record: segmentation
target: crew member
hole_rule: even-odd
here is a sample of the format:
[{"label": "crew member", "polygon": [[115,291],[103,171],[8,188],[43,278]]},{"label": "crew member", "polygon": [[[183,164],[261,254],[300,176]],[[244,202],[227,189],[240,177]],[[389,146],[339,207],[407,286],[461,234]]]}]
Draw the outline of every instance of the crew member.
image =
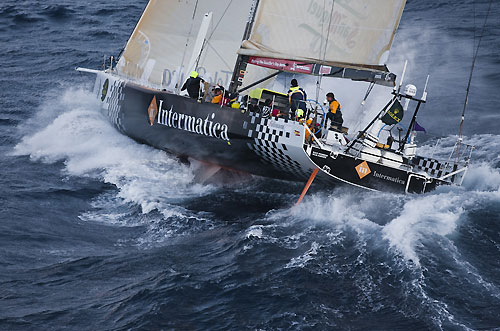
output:
[{"label": "crew member", "polygon": [[295,120],[298,122],[299,122],[304,119],[304,110],[300,108],[296,110],[296,116]]},{"label": "crew member", "polygon": [[306,142],[308,142],[310,141],[311,133],[314,134],[315,134],[315,130],[313,120],[314,119],[310,118],[306,121],[306,124],[309,130],[305,130],[305,138]]},{"label": "crew member", "polygon": [[306,106],[305,102],[307,99],[307,95],[305,91],[305,90],[300,87],[299,87],[298,83],[296,79],[292,79],[291,82],[291,86],[289,92],[288,90],[289,102],[292,112],[291,116],[294,116],[297,109],[301,109],[305,110]]},{"label": "crew member", "polygon": [[334,94],[330,91],[326,96],[327,100],[329,104],[329,111],[327,114],[327,119],[330,119],[331,123],[331,125],[342,126],[343,122],[342,114],[341,111],[341,107],[339,103],[335,98]]},{"label": "crew member", "polygon": [[205,82],[199,75],[196,71],[192,71],[189,78],[188,78],[184,84],[181,89],[181,91],[187,90],[189,96],[194,99],[198,99],[200,95],[200,84],[201,82]]},{"label": "crew member", "polygon": [[238,94],[233,94],[231,99],[229,103],[229,106],[234,109],[240,109],[241,107],[241,106]]},{"label": "crew member", "polygon": [[214,89],[214,94],[215,94],[211,101],[212,104],[221,104],[222,102],[223,95],[222,94],[222,90],[218,87]]},{"label": "crew member", "polygon": [[272,100],[270,99],[266,99],[263,107],[262,108],[261,116],[264,118],[268,118],[271,116],[272,112]]}]

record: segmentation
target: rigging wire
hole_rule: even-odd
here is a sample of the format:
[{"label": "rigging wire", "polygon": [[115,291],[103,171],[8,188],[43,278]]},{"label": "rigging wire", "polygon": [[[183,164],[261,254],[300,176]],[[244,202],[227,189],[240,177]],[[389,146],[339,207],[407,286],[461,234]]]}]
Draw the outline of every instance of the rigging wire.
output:
[{"label": "rigging wire", "polygon": [[[232,70],[230,66],[220,54],[217,50],[211,43],[207,43],[207,47],[208,45],[219,58],[222,61],[229,71],[231,71]],[[195,65],[198,66],[198,65],[199,64]]]},{"label": "rigging wire", "polygon": [[371,82],[370,81],[369,86],[366,93],[365,94],[365,98],[364,96],[363,102],[367,102],[366,101],[369,96],[375,85],[375,82]]},{"label": "rigging wire", "polygon": [[[459,144],[462,140],[462,136],[463,126],[465,118],[465,112],[467,107],[471,84],[472,79],[476,61],[479,51],[482,39],[484,35],[485,28],[487,24],[488,18],[491,10],[492,0],[490,0],[487,13],[482,27],[477,46],[474,51],[473,59],[471,69],[467,86],[466,94],[459,129]],[[476,34],[475,31],[475,26],[474,28],[474,45],[475,43]],[[475,5],[474,10],[475,12]],[[475,22],[475,16],[474,19]]]},{"label": "rigging wire", "polygon": [[[195,68],[197,68],[199,64],[199,62],[203,53],[203,51],[211,39],[221,22],[225,16],[229,8],[230,7],[234,0],[230,0],[229,4],[226,7],[221,17],[215,26],[208,38],[205,39],[202,46],[200,53],[198,55],[196,62]],[[219,53],[215,52],[218,57],[227,65],[227,64]],[[215,49],[214,47],[211,48]],[[230,70],[229,66],[228,67]]]},{"label": "rigging wire", "polygon": [[[318,51],[318,58],[321,58],[322,54],[323,47],[323,43],[324,41],[322,37],[324,34],[325,12],[320,19],[321,21],[321,32],[320,45]],[[316,100],[319,100],[319,95],[321,87],[320,84],[321,84],[320,77],[320,76],[317,77],[316,86]],[[323,3],[323,8],[326,8],[326,0],[324,0]]]},{"label": "rigging wire", "polygon": [[197,0],[194,7],[190,29],[188,35],[186,39],[186,42],[181,63],[177,77],[176,87],[177,93],[178,94],[180,93],[181,81],[180,83],[181,75],[183,70],[184,62],[189,42],[194,24],[194,21],[198,5],[199,0]]}]

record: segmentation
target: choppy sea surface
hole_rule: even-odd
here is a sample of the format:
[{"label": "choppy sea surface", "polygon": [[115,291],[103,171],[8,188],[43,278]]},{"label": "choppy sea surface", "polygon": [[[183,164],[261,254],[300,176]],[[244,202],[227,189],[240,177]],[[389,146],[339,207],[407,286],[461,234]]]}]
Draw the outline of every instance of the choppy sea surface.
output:
[{"label": "choppy sea surface", "polygon": [[[409,330],[500,330],[500,114],[497,95],[500,90],[500,5],[494,0],[474,73],[464,139],[477,147],[463,187],[445,187],[424,196],[365,192],[346,187],[314,188],[299,209],[292,207],[303,185],[254,177],[209,184],[195,182],[196,167],[179,163],[175,157],[136,142],[117,132],[109,123],[91,94],[92,77],[74,72],[76,66],[100,68],[103,56],[119,53],[145,6],[146,1],[1,1],[0,8],[0,330],[222,329]],[[418,120],[429,131],[421,151],[445,155],[446,149],[434,146],[432,134],[441,138],[445,147],[454,143],[474,48],[489,1],[408,0],[390,62],[400,69],[405,58],[410,61],[409,77],[421,84],[430,73],[429,101]]]}]

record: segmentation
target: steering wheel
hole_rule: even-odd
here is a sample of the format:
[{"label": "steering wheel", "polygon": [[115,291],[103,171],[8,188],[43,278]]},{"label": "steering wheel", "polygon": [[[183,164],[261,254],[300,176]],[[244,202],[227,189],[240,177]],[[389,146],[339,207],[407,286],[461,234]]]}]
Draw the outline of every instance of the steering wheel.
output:
[{"label": "steering wheel", "polygon": [[320,130],[319,130],[315,133],[318,133],[322,131],[326,117],[326,114],[324,109],[322,105],[317,100],[309,99],[305,101],[308,102],[318,105],[319,105],[320,108],[323,114],[323,118],[320,126]]}]

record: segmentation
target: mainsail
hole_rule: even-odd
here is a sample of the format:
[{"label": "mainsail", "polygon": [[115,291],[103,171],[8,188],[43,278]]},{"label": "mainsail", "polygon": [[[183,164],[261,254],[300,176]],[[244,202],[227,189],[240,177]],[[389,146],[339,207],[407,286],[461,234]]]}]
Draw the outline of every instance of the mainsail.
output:
[{"label": "mainsail", "polygon": [[386,64],[391,46],[402,15],[406,0],[328,0],[260,0],[250,37],[242,43],[238,54],[251,57],[249,63],[273,68],[272,60],[280,59],[285,61],[274,61],[274,63],[288,69],[292,67],[309,71],[306,73],[329,75],[339,74],[339,70],[348,69],[355,75],[354,79],[363,79],[361,72],[370,72],[387,73]]},{"label": "mainsail", "polygon": [[[198,70],[201,76],[207,79],[212,83],[218,83],[225,85],[229,84],[236,59],[236,52],[240,46],[247,22],[252,0],[219,0],[207,1],[185,0],[150,0],[143,14],[133,32],[116,67],[118,74],[144,83],[148,83],[156,86],[173,87],[185,78],[189,59],[191,58],[196,37],[204,16],[208,11],[213,13],[212,24],[207,34],[208,42],[203,49],[198,65]],[[182,72],[179,76],[179,68]]]}]

